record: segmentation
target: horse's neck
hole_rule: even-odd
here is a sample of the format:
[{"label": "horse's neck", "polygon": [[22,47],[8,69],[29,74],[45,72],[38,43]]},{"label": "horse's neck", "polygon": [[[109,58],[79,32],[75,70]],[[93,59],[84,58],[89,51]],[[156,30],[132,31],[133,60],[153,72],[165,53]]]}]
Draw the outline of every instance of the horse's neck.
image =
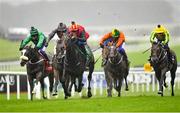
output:
[{"label": "horse's neck", "polygon": [[35,54],[32,58],[31,61],[32,63],[37,62],[42,59],[43,59],[41,55],[39,54],[41,53],[32,53]]},{"label": "horse's neck", "polygon": [[117,63],[121,60],[122,56],[123,55],[118,52],[116,57],[115,58],[115,59]]},{"label": "horse's neck", "polygon": [[66,61],[70,63],[75,63],[79,60],[78,57],[78,53],[76,52],[76,48],[72,48],[71,46],[71,49],[66,50]]}]

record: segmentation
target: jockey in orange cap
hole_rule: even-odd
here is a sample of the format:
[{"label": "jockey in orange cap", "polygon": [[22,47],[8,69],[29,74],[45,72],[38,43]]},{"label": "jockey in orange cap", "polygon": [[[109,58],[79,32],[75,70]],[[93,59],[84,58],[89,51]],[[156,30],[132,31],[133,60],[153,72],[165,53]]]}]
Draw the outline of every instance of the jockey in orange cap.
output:
[{"label": "jockey in orange cap", "polygon": [[[128,62],[127,55],[123,47],[124,47],[125,37],[123,32],[121,32],[117,29],[113,29],[112,32],[108,33],[105,35],[104,35],[100,41],[100,47],[103,48],[103,47],[108,45],[108,42],[112,42],[115,43],[118,50],[121,54],[123,54],[128,64]],[[107,60],[105,59],[103,59],[102,66],[105,65]]]},{"label": "jockey in orange cap", "polygon": [[89,34],[86,32],[84,27],[75,23],[73,20],[71,23],[72,24],[69,28],[69,33],[71,37],[75,37],[79,39],[78,40],[77,45],[81,48],[82,52],[86,55],[86,67],[89,63],[91,57],[92,59],[93,53],[91,51],[91,50],[87,44],[87,39],[89,38]]}]

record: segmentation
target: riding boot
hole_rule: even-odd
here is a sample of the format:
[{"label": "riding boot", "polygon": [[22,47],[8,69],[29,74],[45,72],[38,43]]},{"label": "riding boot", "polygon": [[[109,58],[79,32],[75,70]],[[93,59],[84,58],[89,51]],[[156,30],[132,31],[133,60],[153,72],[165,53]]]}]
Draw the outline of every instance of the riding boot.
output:
[{"label": "riding boot", "polygon": [[50,61],[46,53],[44,52],[46,51],[40,51],[40,52],[43,56],[45,59],[46,60],[49,62]]},{"label": "riding boot", "polygon": [[85,58],[85,69],[87,67],[88,57],[88,56],[85,45],[82,46],[81,44],[80,48]]},{"label": "riding boot", "polygon": [[126,52],[124,51],[126,50],[122,51],[121,52],[124,57],[126,61],[127,66],[129,66],[130,62],[129,62]]},{"label": "riding boot", "polygon": [[86,67],[89,67],[89,64],[92,58],[93,54],[89,46],[87,44],[85,45],[86,55]]}]

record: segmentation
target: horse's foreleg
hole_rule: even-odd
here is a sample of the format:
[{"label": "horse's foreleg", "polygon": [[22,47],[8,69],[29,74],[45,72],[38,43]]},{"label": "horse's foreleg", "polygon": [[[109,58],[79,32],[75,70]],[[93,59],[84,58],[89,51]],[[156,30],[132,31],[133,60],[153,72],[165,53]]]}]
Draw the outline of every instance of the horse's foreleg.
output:
[{"label": "horse's foreleg", "polygon": [[118,82],[118,97],[122,96],[121,95],[121,90],[123,78],[120,78]]},{"label": "horse's foreleg", "polygon": [[161,71],[160,78],[159,86],[159,90],[158,94],[162,94],[160,95],[163,96],[163,84],[165,76],[165,71]]},{"label": "horse's foreleg", "polygon": [[171,85],[172,91],[171,96],[174,96],[174,84],[175,76],[175,72],[172,72],[171,70]]},{"label": "horse's foreleg", "polygon": [[90,97],[92,97],[91,88],[91,83],[92,77],[92,73],[89,72],[88,79],[88,92],[87,96]]},{"label": "horse's foreleg", "polygon": [[42,91],[43,99],[47,99],[46,95],[45,97],[44,87],[45,89],[44,79],[40,80],[40,82]]},{"label": "horse's foreleg", "polygon": [[55,96],[57,95],[57,87],[59,83],[59,72],[58,71],[54,69],[54,75],[55,81],[53,87],[53,91],[52,95]]},{"label": "horse's foreleg", "polygon": [[87,95],[88,97],[92,97],[91,88],[91,86],[92,74],[94,70],[94,62],[90,62],[89,69],[88,82],[88,94]]},{"label": "horse's foreleg", "polygon": [[33,89],[32,93],[36,93],[38,82],[42,79],[43,73],[42,72],[38,72],[36,75],[36,80],[34,82],[35,85]]},{"label": "horse's foreleg", "polygon": [[118,80],[114,78],[113,82],[114,80],[113,84],[114,82],[114,88],[117,92],[118,90],[117,81]]},{"label": "horse's foreleg", "polygon": [[32,93],[34,86],[33,80],[30,76],[29,74],[28,77],[30,88],[30,92],[31,98],[30,96],[32,102],[33,99],[33,93]]},{"label": "horse's foreleg", "polygon": [[84,84],[82,83],[83,73],[81,73],[81,74],[78,78],[78,92],[82,92],[81,91]]},{"label": "horse's foreleg", "polygon": [[49,89],[51,94],[53,90],[54,77],[52,72],[51,74],[48,75],[50,85]]},{"label": "horse's foreleg", "polygon": [[105,71],[105,76],[107,84],[107,89],[108,97],[112,97],[112,78],[110,76],[112,75],[108,74],[109,73]]},{"label": "horse's foreleg", "polygon": [[124,76],[125,82],[126,87],[125,85],[125,91],[128,91],[129,90],[127,80],[127,76]]},{"label": "horse's foreleg", "polygon": [[65,82],[61,84],[65,86],[63,86],[64,88],[65,99],[66,99],[70,96],[71,96],[68,90],[71,77],[70,79],[70,75],[64,75],[66,76],[65,81]]},{"label": "horse's foreleg", "polygon": [[164,76],[164,87],[167,88],[168,86],[166,83],[166,76]]}]

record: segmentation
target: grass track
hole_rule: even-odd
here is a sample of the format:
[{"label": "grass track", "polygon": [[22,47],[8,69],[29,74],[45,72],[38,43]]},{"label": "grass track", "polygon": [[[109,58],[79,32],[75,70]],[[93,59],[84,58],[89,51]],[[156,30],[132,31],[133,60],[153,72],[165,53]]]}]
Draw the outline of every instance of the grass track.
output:
[{"label": "grass track", "polygon": [[52,111],[67,112],[85,112],[83,111],[90,112],[110,112],[129,111],[142,111],[140,112],[151,111],[153,112],[158,111],[167,112],[180,111],[180,96],[172,97],[168,96],[168,97],[148,96],[138,96],[134,97],[129,96],[131,97],[123,97],[117,98],[119,97],[106,98],[106,97],[87,99],[72,99],[66,100],[62,99],[54,100],[37,100],[33,101],[21,100],[2,101],[1,102],[1,109],[0,111],[16,111],[20,112],[31,111],[37,111],[41,112],[48,111],[54,112]]},{"label": "grass track", "polygon": [[4,94],[0,96],[0,112],[30,112],[60,112],[127,112],[125,111],[132,112],[136,111],[141,112],[180,112],[180,89],[175,88],[175,95],[177,96],[172,97],[170,96],[170,92],[169,90],[165,90],[165,96],[161,97],[157,95],[157,91],[155,92],[149,91],[151,92],[134,92],[128,91],[125,95],[125,91],[122,92],[122,97],[116,97],[114,94],[112,98],[107,98],[105,94],[105,92],[103,96],[93,96],[91,99],[81,98],[78,96],[72,97],[67,100],[63,100],[62,93],[61,95],[58,99],[54,98],[50,100],[38,100],[36,99],[33,101],[26,100],[27,96],[26,94],[22,94],[20,100],[17,100],[15,94],[12,94],[11,100],[7,101]]}]

